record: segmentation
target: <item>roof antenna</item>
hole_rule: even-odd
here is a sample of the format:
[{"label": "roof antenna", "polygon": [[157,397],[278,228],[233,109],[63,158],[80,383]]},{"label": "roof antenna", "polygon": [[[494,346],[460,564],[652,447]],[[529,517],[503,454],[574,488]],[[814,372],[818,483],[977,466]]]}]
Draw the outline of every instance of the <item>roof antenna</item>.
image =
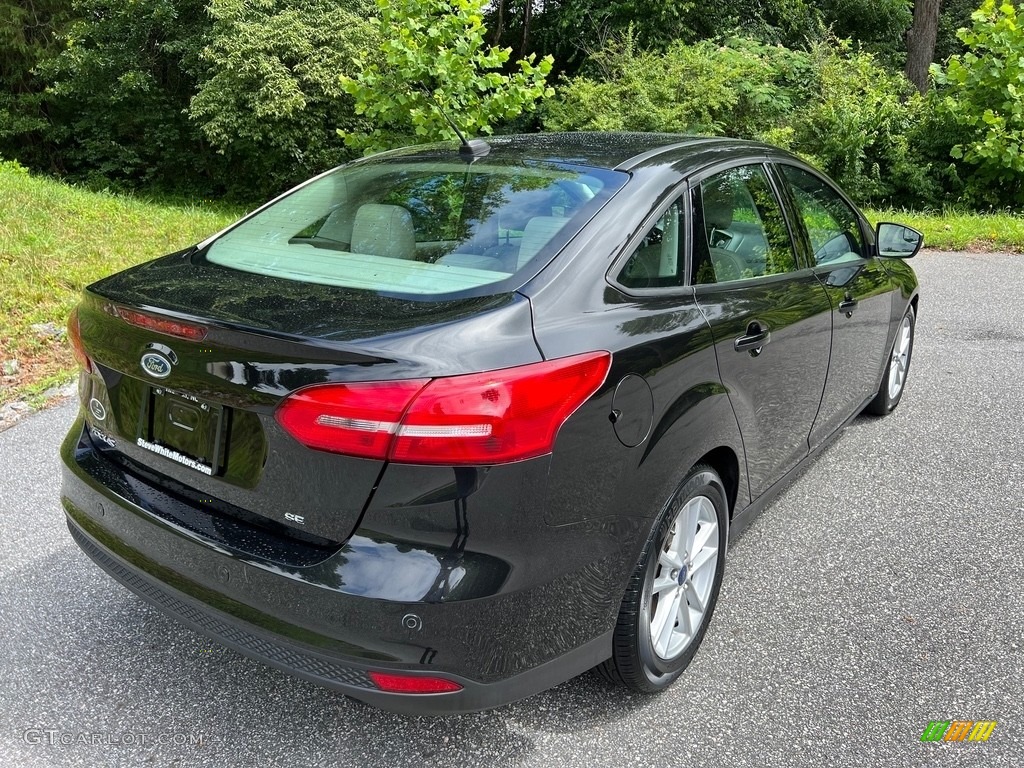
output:
[{"label": "roof antenna", "polygon": [[491,149],[490,145],[480,139],[468,140],[459,128],[451,119],[426,87],[420,85],[420,90],[427,98],[431,100],[438,111],[457,135],[461,143],[458,154],[472,162],[481,157],[488,155]]}]

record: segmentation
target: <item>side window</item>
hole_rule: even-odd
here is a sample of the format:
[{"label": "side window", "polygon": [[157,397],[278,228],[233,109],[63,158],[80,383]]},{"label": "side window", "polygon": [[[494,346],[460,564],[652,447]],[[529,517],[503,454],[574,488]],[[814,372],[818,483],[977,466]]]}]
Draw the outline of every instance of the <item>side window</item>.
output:
[{"label": "side window", "polygon": [[825,181],[806,171],[790,165],[780,165],[780,169],[792,192],[808,235],[815,263],[820,264],[859,259],[865,254],[864,245],[857,214]]},{"label": "side window", "polygon": [[646,234],[641,243],[632,254],[617,277],[618,282],[626,287],[633,288],[668,287],[681,285],[683,272],[680,243],[680,231],[682,222],[681,205],[676,201]]},{"label": "side window", "polygon": [[736,168],[714,175],[693,188],[691,201],[694,213],[692,282],[696,284],[720,283],[795,271],[797,267],[793,246],[781,209],[762,166],[751,165]]}]

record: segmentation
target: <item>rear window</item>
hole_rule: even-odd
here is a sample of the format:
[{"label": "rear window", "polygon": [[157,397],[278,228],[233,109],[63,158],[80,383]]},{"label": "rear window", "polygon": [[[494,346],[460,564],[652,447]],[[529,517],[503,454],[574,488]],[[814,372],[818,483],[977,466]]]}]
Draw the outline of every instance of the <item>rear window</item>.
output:
[{"label": "rear window", "polygon": [[233,269],[290,280],[359,289],[400,296],[478,295],[512,289],[547,262],[627,180],[626,174],[600,169],[546,163],[501,165],[488,158],[489,163],[444,162],[403,159],[372,161],[339,168],[301,187],[238,224],[208,245],[203,256],[208,262]]}]

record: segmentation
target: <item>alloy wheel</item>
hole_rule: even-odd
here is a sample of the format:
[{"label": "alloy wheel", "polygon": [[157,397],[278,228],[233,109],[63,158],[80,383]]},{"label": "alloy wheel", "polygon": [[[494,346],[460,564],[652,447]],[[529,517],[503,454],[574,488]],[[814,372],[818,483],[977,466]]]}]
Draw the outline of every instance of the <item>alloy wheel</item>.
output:
[{"label": "alloy wheel", "polygon": [[897,340],[894,346],[889,371],[888,392],[890,400],[895,400],[901,392],[904,385],[911,347],[912,339],[912,323],[909,316],[905,316],[902,321]]},{"label": "alloy wheel", "polygon": [[715,508],[711,500],[705,496],[696,496],[688,501],[677,514],[661,548],[650,590],[648,605],[651,644],[656,655],[663,660],[671,660],[677,657],[687,648],[699,631],[710,603],[719,553],[718,521]]}]

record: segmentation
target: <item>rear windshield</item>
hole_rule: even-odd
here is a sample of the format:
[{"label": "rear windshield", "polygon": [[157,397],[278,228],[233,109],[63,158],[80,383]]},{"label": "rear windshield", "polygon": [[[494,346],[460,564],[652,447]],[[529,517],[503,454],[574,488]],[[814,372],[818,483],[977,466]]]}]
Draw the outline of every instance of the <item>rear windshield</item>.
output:
[{"label": "rear windshield", "polygon": [[337,169],[301,187],[232,228],[209,245],[203,255],[209,263],[243,271],[303,282],[368,290],[391,295],[416,297],[484,294],[514,289],[543,266],[627,180],[626,174],[606,170],[549,163],[510,165],[401,158],[360,163]]}]

